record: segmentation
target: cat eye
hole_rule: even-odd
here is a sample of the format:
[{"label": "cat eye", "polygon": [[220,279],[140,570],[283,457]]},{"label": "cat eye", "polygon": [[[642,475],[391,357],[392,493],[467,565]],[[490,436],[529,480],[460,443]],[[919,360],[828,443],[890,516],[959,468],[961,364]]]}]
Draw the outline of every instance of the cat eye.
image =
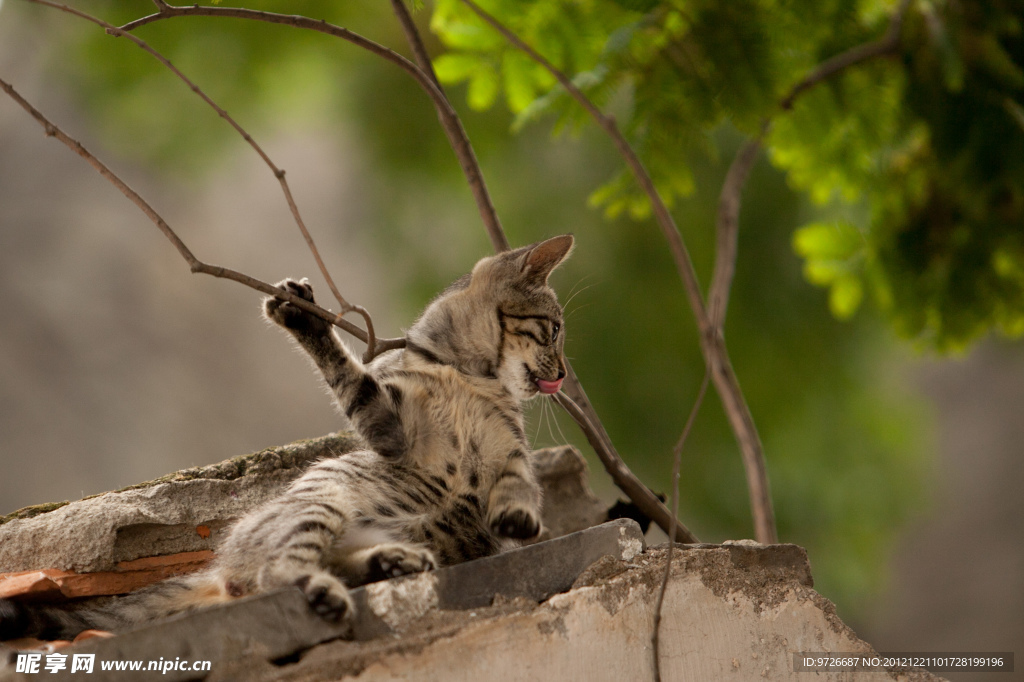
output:
[{"label": "cat eye", "polygon": [[560,330],[560,325],[557,323],[553,323],[552,326],[551,339],[551,343],[553,343],[557,340]]}]

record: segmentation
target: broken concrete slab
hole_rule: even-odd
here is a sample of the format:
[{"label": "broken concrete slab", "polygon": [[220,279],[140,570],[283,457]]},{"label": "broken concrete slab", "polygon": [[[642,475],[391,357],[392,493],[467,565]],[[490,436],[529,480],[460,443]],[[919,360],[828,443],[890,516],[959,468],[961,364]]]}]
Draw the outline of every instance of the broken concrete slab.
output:
[{"label": "broken concrete slab", "polygon": [[[39,505],[0,518],[0,574],[45,570],[82,573],[119,572],[118,566],[141,558],[212,550],[231,522],[255,506],[276,495],[315,461],[362,448],[361,440],[348,431],[230,459],[214,465],[180,471],[143,484],[70,503]],[[542,539],[549,539],[595,525],[605,520],[604,508],[589,489],[586,462],[576,448],[565,446],[535,451],[536,471],[544,492],[543,523],[546,529]],[[75,596],[120,593],[100,590],[92,592],[76,592]],[[90,584],[110,586],[130,583],[106,580]]]},{"label": "broken concrete slab", "polygon": [[[250,682],[322,682],[329,679],[350,682],[479,682],[530,682],[549,679],[584,680],[591,682],[644,682],[654,679],[651,635],[654,607],[666,564],[665,547],[649,549],[628,561],[603,559],[571,591],[556,595],[540,605],[522,602],[460,612],[435,612],[408,627],[401,638],[381,638],[368,642],[331,641],[313,648],[294,660],[216,665],[206,682],[246,679]],[[809,676],[793,670],[793,651],[875,652],[838,619],[832,604],[812,590],[805,552],[794,545],[744,546],[694,545],[674,551],[661,628],[661,678],[667,682],[726,679],[747,682],[770,680],[805,682]],[[941,678],[925,671],[857,672],[856,682],[939,682]],[[814,680],[849,682],[852,673],[815,673]]]},{"label": "broken concrete slab", "polygon": [[116,563],[153,555],[210,550],[219,537],[212,531],[278,493],[312,463],[321,458],[358,449],[362,444],[353,434],[344,432],[231,459],[212,466],[183,470],[148,483],[69,503],[39,513],[39,508],[29,508],[0,518],[0,572],[52,569],[86,572],[114,570]]},{"label": "broken concrete slab", "polygon": [[213,551],[188,552],[165,556],[151,557],[118,563],[114,571],[83,573],[46,569],[4,574],[0,575],[0,598],[10,598],[36,601],[59,601],[72,598],[124,594],[165,579],[201,569],[213,559]]},{"label": "broken concrete slab", "polygon": [[558,446],[534,451],[532,459],[536,475],[543,489],[543,531],[537,542],[548,540],[600,524],[608,520],[607,504],[599,500],[590,488],[587,462],[581,453],[573,446]]},{"label": "broken concrete slab", "polygon": [[[435,571],[367,585],[352,592],[357,614],[351,625],[334,625],[316,617],[298,590],[289,590],[240,600],[189,614],[183,614],[111,639],[91,640],[60,650],[61,654],[94,654],[98,661],[192,661],[213,661],[217,667],[238,659],[276,660],[325,641],[345,637],[363,641],[395,635],[433,611],[490,607],[496,597],[507,601],[522,597],[534,603],[569,589],[583,570],[604,556],[628,561],[644,550],[643,537],[635,521],[619,520],[556,539]],[[158,673],[163,680],[183,680],[199,678],[193,671],[172,670]],[[119,679],[123,672],[96,670],[90,680]],[[75,679],[69,670],[47,675],[53,680]],[[4,681],[23,679],[15,673]]]},{"label": "broken concrete slab", "polygon": [[[665,546],[638,552],[639,535],[623,535],[620,527],[615,535],[620,557],[604,556],[578,575],[572,588],[540,603],[533,599],[497,597],[492,604],[453,611],[441,608],[447,591],[461,589],[460,580],[438,578],[446,570],[399,579],[354,591],[363,615],[355,626],[375,637],[361,641],[332,639],[343,632],[312,616],[301,594],[294,590],[246,600],[175,619],[110,640],[81,643],[63,653],[95,653],[98,661],[212,661],[212,671],[136,672],[130,679],[203,679],[207,682],[324,682],[388,682],[414,679],[418,682],[525,682],[540,679],[584,679],[595,682],[652,681],[654,658],[650,642],[654,606],[666,564]],[[793,669],[793,652],[875,652],[839,619],[832,604],[814,591],[805,551],[795,545],[683,545],[674,553],[663,611],[660,660],[663,680],[804,681],[808,676]],[[919,671],[857,672],[857,682],[939,682],[938,676]],[[560,542],[569,550],[569,537],[516,551],[527,559]],[[124,671],[101,672],[98,663],[92,679],[126,680]],[[815,673],[815,679],[846,682],[852,673]],[[0,671],[1,682],[21,682],[33,677]],[[538,560],[526,563],[542,573],[546,565]],[[311,648],[300,641],[323,640]],[[294,647],[298,654],[279,654]]]}]

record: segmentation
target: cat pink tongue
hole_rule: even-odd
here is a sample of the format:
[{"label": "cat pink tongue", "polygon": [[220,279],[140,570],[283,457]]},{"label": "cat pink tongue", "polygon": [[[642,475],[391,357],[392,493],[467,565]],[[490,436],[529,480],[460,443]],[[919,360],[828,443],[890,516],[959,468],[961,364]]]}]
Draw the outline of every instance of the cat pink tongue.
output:
[{"label": "cat pink tongue", "polygon": [[536,383],[540,391],[545,394],[554,394],[558,392],[563,381],[563,379],[559,379],[555,381],[549,381],[537,378]]}]

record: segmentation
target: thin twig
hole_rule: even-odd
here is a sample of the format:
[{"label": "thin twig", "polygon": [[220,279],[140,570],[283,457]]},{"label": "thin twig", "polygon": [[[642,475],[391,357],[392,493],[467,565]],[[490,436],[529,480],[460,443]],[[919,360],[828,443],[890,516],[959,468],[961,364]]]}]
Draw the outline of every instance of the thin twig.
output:
[{"label": "thin twig", "polygon": [[706,312],[699,282],[688,251],[667,207],[656,190],[653,181],[633,149],[619,129],[614,117],[605,114],[560,70],[472,0],[462,0],[463,3],[517,48],[548,71],[591,116],[610,138],[632,171],[637,182],[650,199],[655,216],[664,233],[691,306],[699,320],[706,320]]},{"label": "thin twig", "polygon": [[[262,292],[289,302],[306,311],[338,326],[362,341],[367,341],[366,333],[351,323],[337,320],[337,315],[287,291],[252,277],[225,267],[208,264],[198,259],[162,217],[136,192],[116,174],[89,151],[77,140],[68,135],[50,121],[37,109],[20,95],[9,83],[0,78],[0,88],[40,123],[47,135],[58,140],[84,159],[133,203],[156,225],[188,264],[192,273],[206,274],[235,281]],[[382,339],[376,343],[381,352],[404,345],[404,339]]]},{"label": "thin twig", "polygon": [[[736,265],[740,209],[742,192],[771,124],[771,118],[766,118],[762,123],[758,134],[742,145],[731,163],[721,190],[716,221],[716,259],[708,295],[710,321],[714,332],[707,337],[711,343],[724,345],[724,326],[730,291]],[[871,59],[895,54],[899,48],[902,24],[911,0],[903,0],[892,16],[886,34],[881,39],[854,47],[827,60],[791,88],[779,104],[780,111],[789,110],[798,97],[816,85],[850,67]],[[744,451],[744,460],[748,481],[762,481],[757,492],[751,488],[751,498],[767,495],[767,477],[763,470],[763,457],[748,456],[747,450],[760,452],[762,447],[751,419],[750,426],[742,435],[738,430],[736,436],[749,441]],[[729,364],[718,367],[723,382],[732,383],[736,381]],[[727,408],[727,412],[746,418],[750,413],[738,405],[734,411]],[[768,525],[767,519],[759,520],[755,505],[755,526]],[[723,396],[723,400],[735,400],[736,396]],[[765,542],[758,533],[758,542]]]},{"label": "thin twig", "polygon": [[[566,373],[561,392],[567,397],[581,416],[575,420],[593,446],[609,474],[637,507],[666,531],[670,530],[668,509],[631,472],[616,450],[601,421],[589,400],[568,359],[565,359]],[[453,115],[452,120],[446,122],[447,114],[438,108],[439,117],[452,145],[459,157],[471,186],[478,182],[485,197],[487,192],[477,161],[457,115]],[[433,68],[418,31],[402,0],[392,0],[392,6],[402,26],[415,59],[422,70],[437,82]],[[507,249],[507,241],[496,215],[493,222],[501,236],[501,247],[491,232],[496,251]],[[469,151],[468,155],[459,152],[458,147],[462,142]],[[488,200],[487,206],[489,211],[494,211]],[[438,82],[438,90],[443,93],[443,89]]]},{"label": "thin twig", "polygon": [[[675,521],[678,515],[679,495],[679,481],[683,448],[694,423],[705,396],[709,381],[709,373],[705,371],[697,396],[680,437],[673,450],[672,495],[671,499],[673,532]],[[655,606],[653,627],[651,639],[654,664],[654,674],[655,682],[661,682],[660,651],[659,647],[660,639],[660,627],[664,600],[669,580],[675,542],[671,539],[676,534],[670,531],[665,570]]]},{"label": "thin twig", "polygon": [[[278,167],[249,133],[232,117],[189,78],[160,53],[145,41],[126,31],[96,17],[76,9],[48,0],[29,0],[29,1],[63,11],[88,21],[104,28],[108,34],[118,37],[124,37],[154,57],[184,83],[222,118],[251,146],[269,168],[279,183],[291,213],[321,273],[340,306],[339,319],[349,312],[356,311],[366,320],[367,330],[367,347],[363,359],[367,363],[377,354],[375,333],[370,315],[364,308],[350,304],[340,292],[324,263],[317,247],[301,215],[286,178],[286,171]],[[167,7],[163,2],[157,2],[158,7]]]},{"label": "thin twig", "polygon": [[[447,107],[436,107],[439,121],[462,168],[478,206],[479,211],[495,251],[506,251],[510,247],[485,183],[475,153],[459,117],[450,103]],[[429,57],[411,16],[402,0],[392,0],[393,10],[403,29],[417,65],[433,82],[440,93],[447,99],[434,71]]]},{"label": "thin twig", "polygon": [[644,166],[614,121],[613,117],[604,114],[566,75],[497,20],[471,0],[461,1],[515,46],[548,71],[593,118],[611,139],[632,172],[638,184],[650,200],[655,218],[667,242],[699,329],[702,352],[741,450],[747,477],[756,537],[759,542],[770,544],[778,540],[764,460],[763,448],[751,414],[731,365],[723,338],[711,322],[693,265],[679,230]]},{"label": "thin twig", "polygon": [[[693,267],[677,226],[643,166],[611,116],[605,115],[565,74],[472,0],[462,0],[471,10],[552,75],[609,136],[633,173],[636,180],[651,202],[655,218],[668,242],[701,334],[701,348],[742,453],[749,491],[756,538],[760,543],[769,544],[778,540],[764,459],[763,446],[729,359],[722,330],[735,263],[740,194],[767,129],[767,121],[758,136],[743,146],[731,166],[720,202],[718,239],[721,250],[717,255],[712,287],[709,296],[713,311],[706,310]],[[799,94],[821,81],[854,64],[876,57],[894,53],[898,47],[903,18],[911,0],[902,0],[883,39],[852,49],[825,62],[794,87],[780,105],[783,109],[788,108]]]},{"label": "thin twig", "polygon": [[609,451],[597,435],[597,430],[583,411],[568,395],[561,391],[551,396],[577,423],[586,435],[590,444],[615,482],[645,514],[666,531],[671,539],[687,544],[699,542],[686,526],[674,519],[671,511],[633,474],[616,453]]},{"label": "thin twig", "polygon": [[798,96],[819,83],[854,65],[879,57],[895,54],[899,47],[903,22],[912,0],[901,0],[899,7],[894,11],[885,35],[878,40],[856,46],[823,62],[804,78],[792,87],[786,96],[781,100],[779,105],[782,110],[789,110]]},{"label": "thin twig", "polygon": [[287,15],[241,8],[192,6],[174,6],[163,4],[156,13],[128,23],[121,27],[125,31],[130,31],[150,23],[169,18],[189,16],[230,17],[279,24],[316,31],[341,38],[373,53],[397,65],[411,75],[429,96],[438,112],[439,118],[467,178],[479,208],[480,214],[497,251],[507,250],[509,246],[480,174],[474,153],[455,111],[432,75],[397,53],[348,29],[299,15]]},{"label": "thin twig", "polygon": [[724,325],[731,286],[735,271],[738,243],[739,216],[742,190],[760,151],[763,137],[768,128],[765,123],[760,134],[744,143],[736,155],[728,170],[720,195],[716,223],[717,241],[715,255],[715,264],[708,292],[708,307],[711,323],[720,335],[724,335]]}]

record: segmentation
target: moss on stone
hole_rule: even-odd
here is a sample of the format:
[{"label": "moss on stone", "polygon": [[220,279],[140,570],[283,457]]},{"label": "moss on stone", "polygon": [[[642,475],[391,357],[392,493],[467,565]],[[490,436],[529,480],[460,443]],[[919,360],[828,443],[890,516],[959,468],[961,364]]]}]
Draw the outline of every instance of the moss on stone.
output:
[{"label": "moss on stone", "polygon": [[22,519],[26,519],[58,509],[70,503],[70,501],[62,501],[33,505],[22,508],[4,516],[0,517],[0,525],[13,520]]}]

